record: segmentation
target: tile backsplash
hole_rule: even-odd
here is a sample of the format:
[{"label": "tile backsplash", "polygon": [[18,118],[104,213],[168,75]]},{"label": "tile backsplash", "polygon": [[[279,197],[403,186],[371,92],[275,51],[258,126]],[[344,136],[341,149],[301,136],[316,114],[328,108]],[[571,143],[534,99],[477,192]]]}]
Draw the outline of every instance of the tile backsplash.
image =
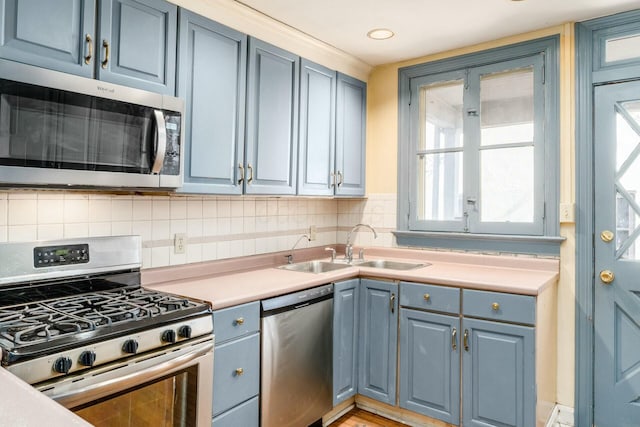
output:
[{"label": "tile backsplash", "polygon": [[[367,246],[394,246],[394,239],[390,231],[395,229],[396,195],[392,194],[369,195],[367,199],[338,199],[287,197],[230,197],[166,195],[122,195],[68,191],[4,191],[0,192],[0,242],[45,240],[91,236],[137,234],[143,237],[143,267],[158,267],[287,250],[314,224],[317,230],[316,241],[302,241],[298,247],[319,246],[345,242],[348,231],[357,223],[369,223],[378,230],[378,239],[374,241],[372,233],[363,229],[353,235],[354,243]],[[173,240],[176,233],[187,234],[187,245],[185,254],[174,254]]]}]

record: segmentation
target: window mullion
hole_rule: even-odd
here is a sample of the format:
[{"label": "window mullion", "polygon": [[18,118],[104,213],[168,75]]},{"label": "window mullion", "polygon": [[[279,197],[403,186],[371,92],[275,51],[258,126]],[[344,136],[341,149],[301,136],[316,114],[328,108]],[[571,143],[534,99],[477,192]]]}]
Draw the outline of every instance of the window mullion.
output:
[{"label": "window mullion", "polygon": [[476,232],[479,220],[479,197],[480,191],[479,184],[480,180],[479,159],[480,133],[480,111],[479,76],[471,70],[467,70],[467,81],[465,86],[464,99],[463,129],[464,135],[463,169],[464,191],[463,207],[466,219],[465,232]]}]

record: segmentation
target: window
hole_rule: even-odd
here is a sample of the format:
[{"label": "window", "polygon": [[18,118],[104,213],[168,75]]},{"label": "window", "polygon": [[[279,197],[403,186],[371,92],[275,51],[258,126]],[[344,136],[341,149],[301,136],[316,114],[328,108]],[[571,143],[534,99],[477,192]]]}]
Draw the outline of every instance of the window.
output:
[{"label": "window", "polygon": [[401,245],[402,231],[425,233],[483,235],[495,242],[497,236],[554,236],[558,235],[557,214],[557,124],[556,43],[549,39],[407,68],[400,70],[399,217],[398,241]]}]

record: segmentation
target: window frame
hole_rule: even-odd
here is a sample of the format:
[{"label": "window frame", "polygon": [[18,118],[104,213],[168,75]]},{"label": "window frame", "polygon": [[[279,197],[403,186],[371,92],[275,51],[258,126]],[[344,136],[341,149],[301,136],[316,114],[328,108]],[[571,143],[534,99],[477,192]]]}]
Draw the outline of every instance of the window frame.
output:
[{"label": "window frame", "polygon": [[[477,250],[519,252],[557,255],[563,238],[559,237],[559,89],[559,35],[548,37],[402,68],[398,70],[398,209],[396,238],[399,245]],[[537,162],[542,158],[543,176],[536,185],[536,197],[543,197],[541,203],[534,204],[534,208],[543,210],[535,214],[540,220],[534,224],[514,223],[488,223],[469,232],[454,228],[448,228],[446,223],[436,227],[436,222],[444,223],[449,221],[430,221],[429,227],[416,227],[411,219],[412,205],[415,212],[416,196],[416,147],[412,125],[418,108],[411,108],[411,102],[419,102],[419,94],[415,89],[415,82],[435,82],[457,79],[446,77],[464,75],[465,83],[469,83],[467,72],[478,73],[496,66],[495,70],[507,69],[496,64],[511,62],[516,65],[537,56],[542,57],[541,74],[543,85],[543,122],[534,124],[543,128],[543,142],[533,150]],[[468,188],[464,188],[464,196],[468,195]],[[462,162],[468,161],[466,156]]]}]

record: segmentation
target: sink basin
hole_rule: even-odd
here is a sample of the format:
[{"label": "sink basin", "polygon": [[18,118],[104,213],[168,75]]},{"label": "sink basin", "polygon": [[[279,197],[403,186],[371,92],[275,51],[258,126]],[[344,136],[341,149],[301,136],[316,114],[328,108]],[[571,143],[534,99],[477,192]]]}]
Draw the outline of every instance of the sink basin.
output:
[{"label": "sink basin", "polygon": [[365,261],[358,264],[358,266],[396,270],[407,270],[416,269],[422,267],[429,266],[429,263],[414,263],[397,261],[387,260],[382,259],[380,260],[375,260]]},{"label": "sink basin", "polygon": [[302,272],[316,273],[320,273],[332,271],[352,267],[348,264],[341,264],[322,261],[309,261],[307,262],[303,262],[291,264],[286,264],[279,267],[278,268],[286,270]]}]

